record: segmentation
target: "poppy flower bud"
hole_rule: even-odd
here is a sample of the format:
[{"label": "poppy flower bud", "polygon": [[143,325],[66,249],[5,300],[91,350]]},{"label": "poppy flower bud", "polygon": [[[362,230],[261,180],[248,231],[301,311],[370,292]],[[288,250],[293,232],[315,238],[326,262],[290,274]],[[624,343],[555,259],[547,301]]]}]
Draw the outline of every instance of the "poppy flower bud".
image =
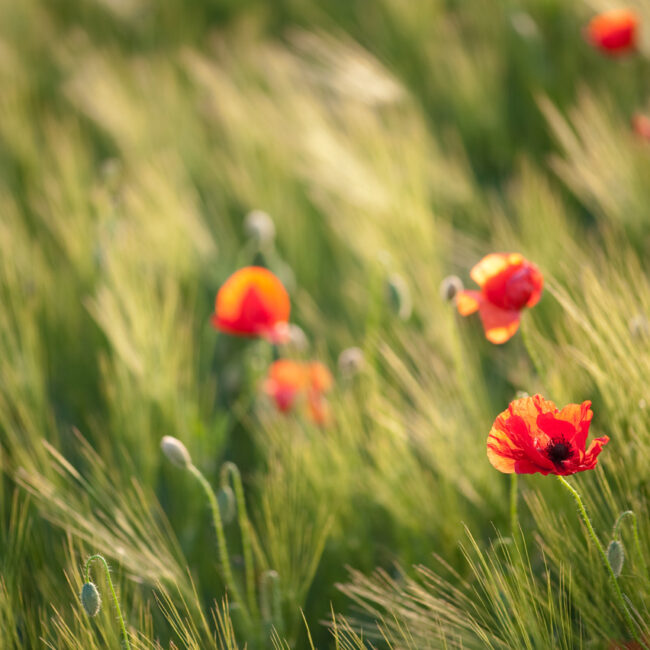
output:
[{"label": "poppy flower bud", "polygon": [[643,141],[650,142],[650,116],[638,113],[633,116],[632,121],[632,127],[636,135]]},{"label": "poppy flower bud", "polygon": [[309,342],[307,336],[302,328],[294,324],[288,324],[288,334],[285,344],[291,352],[301,353],[306,351],[309,346]]},{"label": "poppy flower bud", "polygon": [[190,455],[184,444],[176,438],[171,436],[164,436],[161,441],[161,449],[170,462],[182,468],[186,468],[192,465],[192,463]]},{"label": "poppy flower bud", "polygon": [[91,617],[96,616],[100,610],[101,606],[101,597],[94,583],[88,582],[83,585],[80,595],[80,599],[86,613]]},{"label": "poppy flower bud", "polygon": [[443,300],[450,302],[454,300],[458,293],[460,293],[464,288],[463,282],[458,276],[450,275],[443,279],[440,285],[440,294]]},{"label": "poppy flower bud", "polygon": [[616,577],[620,576],[624,563],[624,548],[622,543],[618,540],[612,540],[609,544],[607,551],[607,558],[613,572]]},{"label": "poppy flower bud", "polygon": [[510,16],[510,23],[515,32],[522,38],[527,40],[531,40],[539,37],[540,34],[539,29],[535,21],[530,14],[524,11],[515,11]]},{"label": "poppy flower bud", "polygon": [[341,352],[338,358],[338,366],[341,374],[346,377],[351,377],[356,375],[363,369],[365,362],[363,351],[358,347],[350,347]]},{"label": "poppy flower bud", "polygon": [[217,494],[217,499],[222,520],[224,524],[228,524],[232,522],[235,517],[236,511],[236,506],[235,497],[232,488],[228,485],[224,485],[219,490]]},{"label": "poppy flower bud", "polygon": [[270,216],[265,212],[261,210],[253,210],[247,214],[244,220],[244,229],[246,236],[260,248],[268,248],[274,241],[276,232],[274,223]]},{"label": "poppy flower bud", "polygon": [[393,274],[386,280],[386,291],[387,299],[391,307],[398,317],[404,321],[408,320],[412,312],[412,301],[409,286],[401,275],[397,274]]},{"label": "poppy flower bud", "polygon": [[645,316],[641,314],[638,314],[630,319],[628,323],[629,331],[633,338],[638,339],[642,339],[648,337],[650,334],[650,324]]}]

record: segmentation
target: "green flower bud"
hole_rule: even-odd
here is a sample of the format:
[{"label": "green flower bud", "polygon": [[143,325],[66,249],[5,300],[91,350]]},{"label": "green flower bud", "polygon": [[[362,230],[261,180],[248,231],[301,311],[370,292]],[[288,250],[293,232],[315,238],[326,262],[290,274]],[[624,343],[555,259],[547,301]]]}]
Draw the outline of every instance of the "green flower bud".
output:
[{"label": "green flower bud", "polygon": [[101,606],[101,597],[94,583],[88,582],[83,585],[80,596],[81,602],[87,614],[91,617],[96,616],[100,610]]},{"label": "green flower bud", "polygon": [[365,362],[363,351],[358,347],[350,347],[341,352],[338,359],[338,365],[340,373],[345,377],[352,377],[361,372],[364,366]]},{"label": "green flower bud", "polygon": [[407,321],[410,317],[412,312],[412,301],[409,286],[401,275],[397,274],[393,274],[386,280],[386,293],[388,301],[391,307],[401,320]]},{"label": "green flower bud", "polygon": [[624,555],[624,548],[622,543],[618,540],[612,540],[609,544],[607,551],[607,558],[615,576],[619,577],[623,568],[625,556]]},{"label": "green flower bud", "polygon": [[244,220],[244,229],[247,236],[250,239],[260,248],[267,248],[273,243],[275,236],[275,226],[273,221],[269,215],[265,212],[260,210],[253,210],[247,214]]},{"label": "green flower bud", "polygon": [[443,299],[444,300],[449,302],[454,301],[459,292],[463,291],[464,287],[462,280],[458,276],[450,275],[443,279],[440,285],[440,294]]},{"label": "green flower bud", "polygon": [[230,523],[234,520],[236,513],[236,500],[232,488],[228,485],[224,485],[219,490],[217,494],[217,499],[220,513],[223,523],[226,525]]},{"label": "green flower bud", "polygon": [[163,436],[161,443],[161,449],[170,462],[182,468],[188,468],[192,463],[191,458],[184,444],[176,438],[171,436]]}]

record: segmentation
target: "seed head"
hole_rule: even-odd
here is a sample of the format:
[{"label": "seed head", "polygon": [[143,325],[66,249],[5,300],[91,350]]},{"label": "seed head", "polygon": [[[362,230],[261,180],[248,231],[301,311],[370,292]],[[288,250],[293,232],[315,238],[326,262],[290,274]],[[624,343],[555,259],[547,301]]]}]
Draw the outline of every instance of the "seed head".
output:
[{"label": "seed head", "polygon": [[83,585],[80,596],[81,602],[87,614],[91,617],[96,616],[100,610],[101,606],[101,597],[94,583],[88,582]]},{"label": "seed head", "polygon": [[164,436],[161,441],[161,449],[170,462],[182,468],[188,468],[192,463],[190,455],[184,444],[176,438],[171,436]]}]

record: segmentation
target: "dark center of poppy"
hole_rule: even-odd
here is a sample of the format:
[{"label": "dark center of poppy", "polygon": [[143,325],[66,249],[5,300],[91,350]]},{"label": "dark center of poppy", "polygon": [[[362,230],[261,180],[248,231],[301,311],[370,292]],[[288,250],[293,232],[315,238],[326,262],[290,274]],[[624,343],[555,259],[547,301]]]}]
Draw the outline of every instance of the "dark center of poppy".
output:
[{"label": "dark center of poppy", "polygon": [[569,443],[563,438],[553,438],[548,444],[545,450],[548,458],[556,465],[561,466],[562,462],[572,457],[574,453]]}]

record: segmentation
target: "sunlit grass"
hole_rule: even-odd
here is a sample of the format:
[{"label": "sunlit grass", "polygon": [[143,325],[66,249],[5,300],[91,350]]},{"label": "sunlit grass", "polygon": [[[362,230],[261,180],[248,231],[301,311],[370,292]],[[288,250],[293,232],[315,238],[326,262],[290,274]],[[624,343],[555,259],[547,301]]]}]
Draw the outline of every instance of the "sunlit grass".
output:
[{"label": "sunlit grass", "polygon": [[[551,476],[519,478],[521,538],[511,539],[507,480],[486,461],[485,440],[494,418],[519,391],[542,393],[559,404],[593,400],[593,434],[611,436],[596,470],[573,477],[605,548],[620,513],[631,508],[639,518],[639,555],[629,519],[620,526],[626,557],[619,580],[640,636],[650,636],[648,461],[650,454],[650,284],[648,277],[650,145],[633,136],[630,116],[650,102],[646,41],[634,57],[608,60],[588,47],[580,33],[586,19],[609,3],[532,0],[505,3],[418,1],[304,3],[284,0],[272,11],[263,2],[25,1],[0,6],[0,588],[0,648],[119,648],[120,630],[109,598],[92,620],[79,603],[85,559],[99,552],[109,560],[133,648],[586,648],[632,638],[609,579],[569,497]],[[293,321],[304,330],[307,342],[281,351],[305,360],[320,360],[335,374],[331,425],[320,428],[299,412],[281,416],[261,388],[274,352],[266,342],[229,338],[209,326],[217,289],[236,267],[266,264],[290,290]],[[547,287],[539,305],[523,314],[522,330],[504,347],[487,344],[477,318],[461,319],[439,293],[442,279],[455,273],[470,287],[469,270],[484,254],[497,250],[519,250],[543,271]],[[246,506],[223,526],[233,574],[251,616],[226,590],[209,503],[194,477],[169,463],[159,448],[165,434],[180,439],[222,502],[224,462],[234,462],[241,472]],[[244,217],[255,208],[271,214],[277,238],[261,248],[245,234]],[[337,370],[336,358],[351,345],[362,349],[365,363],[355,376]],[[408,291],[413,310],[397,311],[386,287],[397,276]],[[650,21],[650,2],[631,3]],[[246,560],[246,531],[252,541],[252,564]]]}]

